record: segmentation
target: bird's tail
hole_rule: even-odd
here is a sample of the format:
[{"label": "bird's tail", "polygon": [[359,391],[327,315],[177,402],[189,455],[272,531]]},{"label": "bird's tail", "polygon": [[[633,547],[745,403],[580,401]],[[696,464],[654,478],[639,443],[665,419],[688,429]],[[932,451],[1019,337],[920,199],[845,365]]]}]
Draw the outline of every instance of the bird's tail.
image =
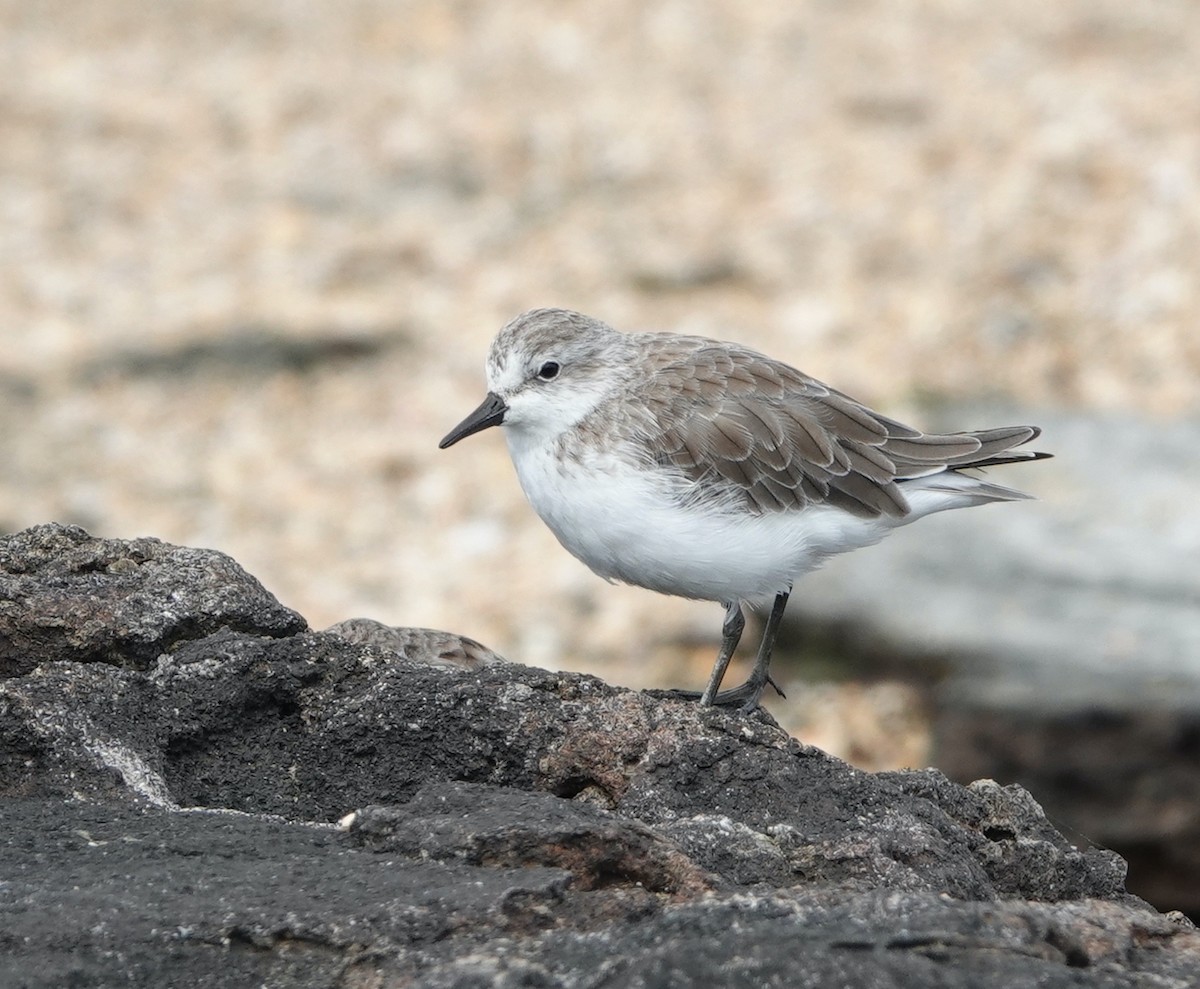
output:
[{"label": "bird's tail", "polygon": [[963,472],[999,465],[1049,459],[1053,455],[1039,451],[1020,451],[1012,449],[1039,437],[1041,430],[1034,426],[1010,426],[977,431],[949,434],[960,439],[976,439],[979,447],[971,452],[948,457],[935,467],[919,473],[919,464],[912,463],[910,476],[900,483],[911,502],[918,492],[929,492],[937,499],[928,510],[934,511],[952,507],[964,507],[1002,501],[1028,500],[1035,497],[1024,492],[986,480],[976,474]]},{"label": "bird's tail", "polygon": [[1040,427],[1032,426],[1011,426],[969,432],[964,434],[980,441],[980,448],[973,453],[949,459],[945,465],[952,470],[987,467],[1004,464],[1039,460],[1051,458],[1051,454],[1038,451],[1013,451],[1014,447],[1020,446],[1037,438],[1041,433]]}]

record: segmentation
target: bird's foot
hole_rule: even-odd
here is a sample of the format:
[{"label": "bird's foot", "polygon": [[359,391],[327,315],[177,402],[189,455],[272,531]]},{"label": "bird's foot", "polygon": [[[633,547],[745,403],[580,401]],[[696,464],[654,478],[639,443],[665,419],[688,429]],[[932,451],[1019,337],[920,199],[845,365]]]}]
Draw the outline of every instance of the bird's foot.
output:
[{"label": "bird's foot", "polygon": [[[740,711],[745,714],[751,714],[760,707],[761,698],[768,684],[774,689],[779,696],[786,699],[786,695],[770,675],[766,673],[760,677],[752,673],[751,677],[742,685],[717,695],[715,703],[725,705],[740,705]],[[728,695],[727,701],[724,695]]]},{"label": "bird's foot", "polygon": [[[744,713],[751,713],[759,707],[761,696],[768,684],[772,687],[779,696],[786,699],[786,694],[769,674],[759,680],[753,674],[746,682],[738,686],[717,693],[712,702],[713,706],[729,707],[739,706]],[[673,690],[670,695],[690,700],[700,700],[703,696],[701,691]]]}]

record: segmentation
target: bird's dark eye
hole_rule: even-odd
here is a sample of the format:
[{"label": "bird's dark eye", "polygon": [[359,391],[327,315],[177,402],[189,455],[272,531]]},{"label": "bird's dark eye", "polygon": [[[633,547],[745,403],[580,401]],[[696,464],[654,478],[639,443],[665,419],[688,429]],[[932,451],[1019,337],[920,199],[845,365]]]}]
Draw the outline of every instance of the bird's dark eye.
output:
[{"label": "bird's dark eye", "polygon": [[546,361],[540,367],[538,371],[538,377],[542,380],[547,381],[553,379],[559,374],[560,368],[560,363],[553,361]]}]

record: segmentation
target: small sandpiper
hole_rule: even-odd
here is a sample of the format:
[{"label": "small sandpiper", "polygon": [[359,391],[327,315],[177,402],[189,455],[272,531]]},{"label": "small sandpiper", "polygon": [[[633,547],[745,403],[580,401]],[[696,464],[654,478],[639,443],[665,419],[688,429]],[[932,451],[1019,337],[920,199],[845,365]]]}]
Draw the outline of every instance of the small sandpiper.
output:
[{"label": "small sandpiper", "polygon": [[[487,398],[438,444],[443,449],[487,427],[501,425],[525,496],[565,548],[600,576],[672,595],[724,604],[723,644],[700,702],[756,708],[768,682],[772,646],[794,581],[832,556],[875,543],[894,529],[935,512],[1030,497],[965,471],[1048,457],[1045,453],[1013,450],[1040,435],[1037,426],[1016,426],[952,433],[923,433],[873,410],[794,368],[737,343],[666,333],[624,334],[591,317],[563,309],[535,309],[513,319],[496,335],[487,358]],[[743,604],[771,606],[752,674],[739,688],[719,689],[744,627]]]}]

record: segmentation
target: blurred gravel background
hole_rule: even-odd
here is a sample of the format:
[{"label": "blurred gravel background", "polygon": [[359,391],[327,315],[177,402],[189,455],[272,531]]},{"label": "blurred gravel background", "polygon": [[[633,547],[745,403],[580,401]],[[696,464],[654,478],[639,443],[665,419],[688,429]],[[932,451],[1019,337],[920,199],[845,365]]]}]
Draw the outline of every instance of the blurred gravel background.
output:
[{"label": "blurred gravel background", "polygon": [[[625,329],[672,329],[746,341],[919,425],[942,403],[983,401],[1070,409],[1174,419],[1200,412],[1200,5],[1184,0],[1131,4],[1112,0],[738,3],[404,2],[0,1],[0,528],[73,520],[102,536],[149,536],[227,551],[317,627],[356,615],[462,632],[523,663],[594,671],[630,686],[702,686],[718,637],[721,609],[604,584],[563,552],[524,503],[498,433],[439,454],[436,441],[482,397],[484,350],[499,325],[520,310],[548,304],[579,308]],[[811,739],[869,765],[920,763],[925,749],[918,699],[900,682],[813,688],[792,723]],[[1011,482],[1038,491],[1035,467]]]}]

